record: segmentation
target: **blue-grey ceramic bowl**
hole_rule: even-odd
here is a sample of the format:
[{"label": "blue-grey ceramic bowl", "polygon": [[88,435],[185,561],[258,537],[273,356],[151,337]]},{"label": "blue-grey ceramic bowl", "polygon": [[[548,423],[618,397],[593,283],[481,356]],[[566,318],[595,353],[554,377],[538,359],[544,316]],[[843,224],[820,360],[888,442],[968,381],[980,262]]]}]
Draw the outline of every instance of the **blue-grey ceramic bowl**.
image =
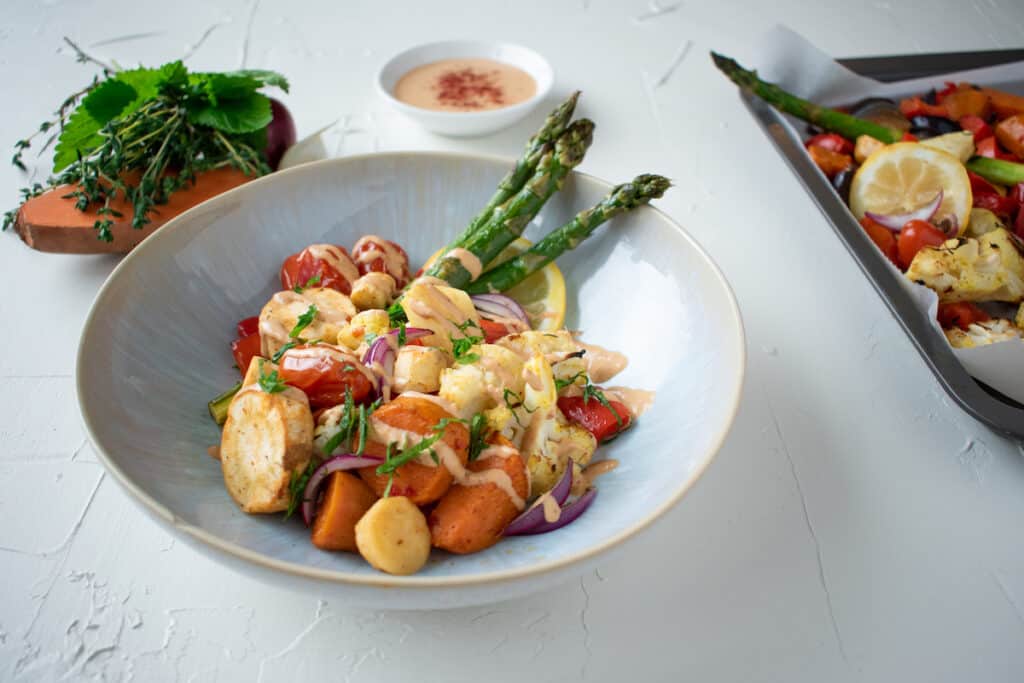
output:
[{"label": "blue-grey ceramic bowl", "polygon": [[[82,334],[77,367],[78,398],[89,436],[108,470],[147,513],[193,547],[261,579],[378,608],[435,608],[501,601],[536,591],[586,571],[605,553],[654,521],[682,498],[712,460],[734,418],[740,396],[745,357],[741,318],[728,285],[708,256],[674,221],[654,208],[642,208],[603,227],[602,232],[559,261],[568,285],[567,327],[582,330],[587,340],[627,353],[631,364],[614,383],[658,391],[658,399],[633,430],[598,452],[621,461],[619,468],[599,481],[600,495],[587,513],[570,526],[548,535],[511,538],[475,556],[436,554],[420,574],[400,578],[376,572],[355,554],[327,553],[312,547],[301,521],[240,513],[223,487],[219,464],[207,455],[207,447],[219,443],[219,431],[207,415],[206,402],[238,380],[228,349],[236,321],[256,313],[279,286],[278,270],[284,257],[315,241],[351,245],[363,233],[378,233],[405,246],[415,266],[447,241],[485,202],[511,163],[498,159],[439,153],[389,153],[322,161],[278,172],[210,200],[170,222],[124,259],[99,292]],[[542,234],[603,197],[609,184],[577,172],[528,229],[527,238]]]}]

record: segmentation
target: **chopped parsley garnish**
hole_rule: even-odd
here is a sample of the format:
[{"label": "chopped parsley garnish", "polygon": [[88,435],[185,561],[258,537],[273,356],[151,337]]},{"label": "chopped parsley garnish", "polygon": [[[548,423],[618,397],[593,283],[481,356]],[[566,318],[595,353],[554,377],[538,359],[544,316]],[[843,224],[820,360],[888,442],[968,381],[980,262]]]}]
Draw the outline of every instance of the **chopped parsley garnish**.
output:
[{"label": "chopped parsley garnish", "polygon": [[305,329],[315,320],[318,311],[316,304],[310,304],[306,312],[298,317],[296,324],[290,332],[288,337],[297,338],[301,332]]},{"label": "chopped parsley garnish", "polygon": [[293,292],[300,293],[306,289],[313,287],[317,285],[321,282],[322,276],[319,272],[317,274],[311,277],[306,281],[304,285],[298,285],[298,284],[293,287]]},{"label": "chopped parsley garnish", "polygon": [[405,345],[407,341],[407,335],[406,324],[407,323],[403,322],[399,325],[397,338],[398,346],[401,347]]},{"label": "chopped parsley garnish", "polygon": [[[467,364],[475,362],[480,359],[480,354],[469,351],[473,346],[484,341],[484,338],[480,336],[468,336],[456,339],[450,335],[455,361],[461,364]],[[473,321],[466,321],[471,323]]]},{"label": "chopped parsley garnish", "polygon": [[271,361],[274,363],[278,363],[285,352],[299,345],[304,343],[303,340],[297,340],[288,342],[281,346],[279,350],[273,354]]},{"label": "chopped parsley garnish", "polygon": [[365,451],[365,447],[368,435],[369,419],[373,412],[381,405],[382,400],[378,399],[368,406],[364,405],[355,406],[350,389],[346,388],[345,400],[343,404],[341,417],[338,423],[337,430],[324,445],[323,452],[325,456],[330,456],[340,447],[345,445],[347,449],[353,449],[354,442],[355,455],[362,455]]},{"label": "chopped parsley garnish", "polygon": [[406,314],[399,301],[395,301],[387,310],[389,317],[389,326],[393,328],[398,326],[400,324],[408,321]]},{"label": "chopped parsley garnish", "polygon": [[270,374],[266,374],[264,370],[264,361],[260,360],[258,382],[261,389],[268,394],[283,392],[287,387],[286,383],[281,379],[277,370],[273,370]]},{"label": "chopped parsley garnish", "polygon": [[475,413],[470,421],[470,439],[468,460],[471,462],[476,460],[487,445],[486,440],[489,435],[487,420],[482,413]]},{"label": "chopped parsley garnish", "polygon": [[[510,389],[505,388],[503,392],[503,399],[507,407],[511,409],[522,406],[523,402],[523,398],[518,394]],[[510,400],[510,395],[514,400],[515,401]]]}]

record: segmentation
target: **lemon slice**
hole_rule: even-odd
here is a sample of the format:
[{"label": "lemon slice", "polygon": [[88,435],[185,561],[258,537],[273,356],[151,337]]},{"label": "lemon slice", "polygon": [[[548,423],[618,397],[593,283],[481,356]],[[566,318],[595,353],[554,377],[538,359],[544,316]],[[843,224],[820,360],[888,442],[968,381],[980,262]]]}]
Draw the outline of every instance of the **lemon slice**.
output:
[{"label": "lemon slice", "polygon": [[[566,304],[566,294],[564,277],[556,264],[552,262],[517,285],[503,293],[515,299],[527,312],[533,329],[547,331],[560,329],[564,325]],[[490,268],[528,249],[532,243],[524,238],[518,238],[501,252]],[[424,265],[424,270],[428,269],[441,254],[443,247],[430,256]]]},{"label": "lemon slice", "polygon": [[868,157],[853,177],[850,193],[850,208],[859,220],[868,212],[883,214],[905,213],[921,207],[934,200],[939,192],[943,192],[943,200],[931,222],[937,223],[955,217],[961,233],[967,228],[973,198],[969,178],[965,168],[958,158],[947,152],[912,142],[904,142],[885,146]]}]

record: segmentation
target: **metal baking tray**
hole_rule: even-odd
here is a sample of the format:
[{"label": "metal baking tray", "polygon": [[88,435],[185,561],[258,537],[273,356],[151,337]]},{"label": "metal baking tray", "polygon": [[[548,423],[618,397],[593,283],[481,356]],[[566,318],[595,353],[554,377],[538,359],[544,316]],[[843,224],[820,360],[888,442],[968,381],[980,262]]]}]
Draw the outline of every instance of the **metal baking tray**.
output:
[{"label": "metal baking tray", "polygon": [[[884,259],[827,179],[821,174],[803,147],[803,138],[788,118],[749,93],[740,91],[740,97],[831,224],[836,233],[916,347],[922,358],[949,396],[970,415],[998,432],[1024,440],[1024,406],[972,378],[953,353],[945,337],[937,333],[927,316],[920,312],[894,272],[887,267]],[[839,63],[862,75],[884,82],[891,82],[926,76],[936,76],[970,67],[992,66],[1024,59],[1024,50],[1000,50],[983,52],[839,59]]]}]

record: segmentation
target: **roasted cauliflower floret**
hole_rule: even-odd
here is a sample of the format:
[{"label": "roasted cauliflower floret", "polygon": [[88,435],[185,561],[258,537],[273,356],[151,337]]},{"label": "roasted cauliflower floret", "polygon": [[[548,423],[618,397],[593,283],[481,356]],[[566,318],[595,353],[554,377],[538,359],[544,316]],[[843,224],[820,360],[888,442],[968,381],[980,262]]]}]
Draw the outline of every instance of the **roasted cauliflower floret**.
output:
[{"label": "roasted cauliflower floret", "polygon": [[962,236],[978,238],[1000,228],[1006,229],[1006,227],[996,214],[989,210],[981,208],[974,208],[970,210],[968,226]]},{"label": "roasted cauliflower floret", "polygon": [[475,358],[471,363],[458,362],[441,372],[439,395],[458,409],[460,417],[467,418],[478,412],[506,404],[508,399],[514,400],[523,393],[523,361],[517,354],[503,347],[490,344],[482,344],[471,347],[464,358]]},{"label": "roasted cauliflower floret", "polygon": [[966,331],[959,328],[953,328],[944,331],[951,345],[956,348],[971,348],[1016,339],[1020,340],[1024,334],[1021,329],[1006,319],[994,319],[970,324]]},{"label": "roasted cauliflower floret", "polygon": [[389,306],[396,291],[396,283],[394,278],[387,273],[372,271],[358,278],[353,284],[350,297],[354,305],[361,311],[376,309],[384,309]]},{"label": "roasted cauliflower floret", "polygon": [[435,348],[423,346],[404,346],[398,350],[393,375],[393,389],[399,393],[410,391],[425,393],[432,393],[439,390],[441,372],[448,366],[448,360],[444,352]]},{"label": "roasted cauliflower floret", "polygon": [[518,353],[526,359],[537,353],[543,354],[549,362],[557,362],[568,356],[579,352],[580,348],[570,332],[566,330],[548,331],[531,330],[509,335],[500,339],[495,343]]},{"label": "roasted cauliflower floret", "polygon": [[1024,255],[1015,237],[1004,229],[997,229],[979,238],[964,238],[949,240],[940,247],[927,247],[918,252],[906,274],[907,278],[936,290],[941,303],[964,301],[1001,301],[1016,303],[1024,299]]},{"label": "roasted cauliflower floret", "polygon": [[387,312],[383,310],[367,310],[357,314],[342,328],[337,336],[337,344],[352,350],[356,349],[369,337],[379,336],[389,331],[390,321]]},{"label": "roasted cauliflower floret", "polygon": [[520,440],[520,451],[526,460],[531,479],[531,490],[533,495],[542,494],[554,486],[572,462],[581,467],[587,464],[597,446],[596,440],[590,432],[567,421],[557,407],[557,391],[554,376],[550,365],[541,354],[537,353],[524,365],[523,372],[525,379],[523,403],[523,418],[529,422]]},{"label": "roasted cauliflower floret", "polygon": [[259,330],[261,341],[261,356],[269,358],[290,340],[290,334],[302,318],[311,312],[315,313],[298,335],[304,340],[317,339],[331,341],[337,339],[339,332],[357,312],[347,296],[331,288],[309,288],[300,293],[285,291],[276,293],[259,313]]}]

